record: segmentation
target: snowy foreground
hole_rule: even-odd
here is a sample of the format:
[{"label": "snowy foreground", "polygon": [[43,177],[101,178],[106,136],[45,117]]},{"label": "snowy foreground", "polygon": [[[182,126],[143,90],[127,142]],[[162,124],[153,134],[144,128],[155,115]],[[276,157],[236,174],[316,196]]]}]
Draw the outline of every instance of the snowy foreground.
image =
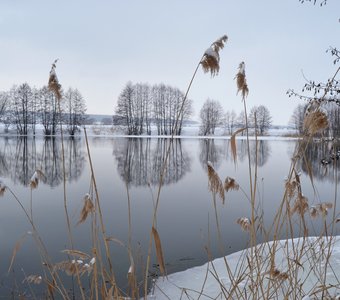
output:
[{"label": "snowy foreground", "polygon": [[[282,240],[276,243],[275,268],[280,271],[283,277],[270,280],[270,289],[269,297],[262,297],[261,292],[257,298],[283,299],[292,283],[296,294],[289,294],[287,299],[340,299],[340,236],[338,237],[325,237],[319,238],[313,237],[288,240]],[[155,281],[154,290],[148,299],[225,299],[235,285],[231,283],[224,258],[219,258],[203,265],[169,275],[165,278],[160,278]],[[227,263],[237,287],[229,299],[253,299],[250,291],[251,281],[247,261],[251,254],[249,248],[232,254],[225,257]],[[256,275],[263,279],[263,286],[268,287],[270,275],[270,262],[267,254],[273,246],[273,241],[258,246],[261,263],[260,272],[256,271]],[[325,292],[322,298],[322,288]],[[325,291],[329,292],[327,297]]]}]

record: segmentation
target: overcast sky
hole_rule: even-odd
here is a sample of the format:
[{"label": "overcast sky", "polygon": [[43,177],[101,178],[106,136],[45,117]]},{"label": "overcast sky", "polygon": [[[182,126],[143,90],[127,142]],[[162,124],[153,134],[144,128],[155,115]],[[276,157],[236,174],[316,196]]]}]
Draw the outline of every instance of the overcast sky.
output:
[{"label": "overcast sky", "polygon": [[9,90],[12,85],[27,82],[32,86],[41,87],[47,83],[51,63],[58,57],[57,74],[64,89],[71,87],[78,88],[86,100],[88,114],[113,114],[118,96],[128,81],[154,84],[165,83],[185,91],[200,57],[213,41],[225,34],[230,38],[221,53],[220,74],[214,78],[200,70],[189,94],[194,103],[194,119],[198,119],[199,110],[206,99],[211,98],[220,101],[225,111],[234,109],[238,115],[242,109],[240,97],[236,95],[236,86],[234,78],[239,62],[244,61],[246,65],[246,73],[250,92],[247,101],[249,107],[263,104],[269,108],[275,124],[287,124],[294,108],[300,101],[286,97],[286,89],[293,88],[300,91],[305,82],[303,76],[318,81],[325,81],[336,71],[330,55],[325,52],[329,46],[340,47],[340,0],[328,0],[327,5],[322,7],[308,3],[302,4],[297,0],[154,0],[60,0],[56,1],[36,0],[0,0],[0,91]]}]

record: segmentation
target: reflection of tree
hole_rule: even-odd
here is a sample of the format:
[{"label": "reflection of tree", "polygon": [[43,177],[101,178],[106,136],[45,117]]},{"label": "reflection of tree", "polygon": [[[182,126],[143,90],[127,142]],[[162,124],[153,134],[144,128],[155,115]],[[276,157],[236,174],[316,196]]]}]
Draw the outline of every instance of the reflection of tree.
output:
[{"label": "reflection of tree", "polygon": [[[50,186],[56,186],[60,184],[63,178],[62,169],[62,151],[60,139],[50,138],[46,139],[41,143],[37,142],[34,138],[21,137],[16,139],[4,139],[4,142],[0,149],[0,161],[1,171],[0,175],[3,177],[10,177],[14,183],[18,182],[26,186],[36,169],[40,169],[43,173],[45,177],[43,181]],[[79,146],[80,140],[74,139],[64,139],[65,159],[66,177],[68,181],[76,180],[81,175],[85,162],[85,156],[81,146]]]},{"label": "reflection of tree", "polygon": [[209,160],[216,169],[220,166],[223,155],[224,154],[223,147],[219,145],[216,145],[214,139],[203,139],[205,140],[200,140],[200,152],[199,159],[202,166],[205,170],[207,167],[207,163]]},{"label": "reflection of tree", "polygon": [[[264,140],[258,140],[257,143],[257,148],[256,146],[256,141],[250,141],[251,161],[254,166],[256,162],[256,156],[257,154],[257,166],[260,167],[264,166],[268,160],[271,151],[270,148],[269,142]],[[256,149],[257,149],[257,153],[256,154]]]},{"label": "reflection of tree", "polygon": [[[215,139],[206,139],[200,141],[200,154],[199,158],[202,166],[205,170],[206,168],[208,160],[213,164],[214,168],[218,168],[220,166],[222,158],[226,157],[227,161],[233,162],[234,160],[233,156],[231,151],[230,140],[225,140],[222,145],[217,145]],[[257,140],[257,144],[255,140],[250,140],[249,142],[251,158],[251,163],[254,165],[256,161],[256,153],[257,155],[257,164],[260,168],[267,162],[271,152],[269,142],[264,140]],[[237,162],[241,162],[248,158],[248,153],[247,140],[240,139],[236,141]],[[257,145],[257,154],[256,151],[256,143]]]},{"label": "reflection of tree", "polygon": [[[301,170],[306,174],[312,173],[314,177],[320,180],[326,180],[334,182],[336,177],[340,181],[340,164],[338,159],[332,159],[332,154],[337,153],[340,149],[340,144],[331,142],[312,142],[314,143],[309,143],[307,147],[297,142],[297,147],[301,146],[303,150],[306,148],[305,155],[301,157]],[[322,164],[322,162],[325,159],[330,162],[326,164]]]},{"label": "reflection of tree", "polygon": [[167,150],[170,149],[169,156],[167,161],[165,173],[163,179],[163,184],[169,184],[179,181],[190,169],[191,161],[188,154],[182,149],[181,140],[159,139],[156,141],[150,139],[130,138],[128,139],[124,139],[115,144],[113,152],[118,164],[117,168],[120,175],[126,183],[136,186],[141,186],[149,184],[159,184],[165,161]]},{"label": "reflection of tree", "polygon": [[10,167],[10,163],[13,161],[7,159],[10,154],[11,154],[12,150],[11,146],[10,145],[10,139],[7,137],[6,136],[3,140],[2,148],[0,152],[0,175],[1,177],[5,177],[9,172]]}]

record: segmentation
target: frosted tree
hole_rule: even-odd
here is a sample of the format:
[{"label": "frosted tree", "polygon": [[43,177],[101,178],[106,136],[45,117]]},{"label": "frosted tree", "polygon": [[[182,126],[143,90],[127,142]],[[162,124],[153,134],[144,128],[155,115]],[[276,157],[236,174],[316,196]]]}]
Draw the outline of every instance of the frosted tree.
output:
[{"label": "frosted tree", "polygon": [[201,123],[199,135],[207,135],[212,134],[212,136],[215,132],[216,127],[222,124],[223,118],[223,110],[221,105],[217,100],[207,99],[203,105],[203,106],[200,111],[200,117]]},{"label": "frosted tree", "polygon": [[64,114],[63,120],[67,127],[68,133],[73,137],[78,130],[79,132],[79,127],[84,124],[85,118],[86,106],[85,101],[78,89],[69,88],[66,92],[64,96],[63,109],[64,111],[63,116]]},{"label": "frosted tree", "polygon": [[262,105],[258,106],[254,106],[251,110],[249,114],[249,124],[250,126],[258,131],[260,135],[262,135],[266,133],[272,124],[272,118],[270,114],[269,110],[266,106]]}]

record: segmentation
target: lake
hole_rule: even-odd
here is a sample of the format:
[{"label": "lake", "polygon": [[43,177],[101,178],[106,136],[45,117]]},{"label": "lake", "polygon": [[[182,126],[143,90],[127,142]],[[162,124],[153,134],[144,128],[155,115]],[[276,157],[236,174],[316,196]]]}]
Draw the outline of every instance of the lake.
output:
[{"label": "lake", "polygon": [[[207,248],[214,258],[240,250],[248,246],[248,233],[242,231],[236,222],[239,217],[250,217],[251,207],[246,195],[249,195],[248,157],[245,140],[237,140],[237,164],[233,159],[229,139],[204,139],[188,138],[176,139],[170,144],[170,139],[154,138],[127,138],[89,137],[89,146],[107,235],[131,247],[136,264],[142,269],[145,264],[159,182],[167,150],[170,149],[167,165],[163,180],[157,216],[157,229],[161,239],[167,272],[171,273],[202,264],[208,260]],[[60,139],[0,137],[0,176],[3,183],[9,188],[0,199],[0,252],[1,256],[0,273],[0,295],[16,295],[20,292],[30,297],[34,291],[38,295],[45,286],[40,288],[23,280],[31,274],[43,274],[44,268],[37,244],[31,233],[32,228],[23,210],[15,199],[15,196],[30,214],[51,258],[54,263],[69,259],[62,250],[71,248],[68,235],[64,204],[64,189],[62,155],[62,147]],[[288,174],[293,153],[298,141],[281,138],[277,140],[259,140],[257,151],[255,140],[250,143],[252,167],[255,168],[255,152],[258,157],[258,169],[257,202],[259,214],[263,215],[265,227],[269,229],[284,192],[285,178]],[[75,248],[92,256],[91,229],[90,216],[84,223],[78,224],[86,193],[92,194],[90,165],[84,138],[64,139],[67,206]],[[334,202],[335,192],[338,188],[339,168],[332,166],[325,167],[320,162],[328,153],[328,143],[315,142],[306,150],[306,157],[300,164],[302,189],[311,206],[323,202]],[[207,164],[209,160],[222,180],[228,176],[234,178],[241,189],[227,192],[224,204],[216,195],[216,211],[214,204],[214,198],[208,188]],[[127,289],[127,274],[130,264],[126,248],[114,241],[109,243],[113,265],[119,287]],[[308,235],[318,235],[322,229],[323,219],[314,220],[307,216]],[[44,175],[35,189],[30,189],[29,182],[36,169],[41,170]],[[149,278],[159,274],[154,248]],[[223,244],[223,252],[219,246],[215,214],[219,219]],[[65,275],[66,286],[71,289],[74,282],[71,277]],[[294,236],[302,235],[296,218]],[[8,272],[15,245],[17,249],[11,270]],[[330,212],[325,221],[332,220]],[[310,173],[313,179],[314,189],[311,183]]]}]

